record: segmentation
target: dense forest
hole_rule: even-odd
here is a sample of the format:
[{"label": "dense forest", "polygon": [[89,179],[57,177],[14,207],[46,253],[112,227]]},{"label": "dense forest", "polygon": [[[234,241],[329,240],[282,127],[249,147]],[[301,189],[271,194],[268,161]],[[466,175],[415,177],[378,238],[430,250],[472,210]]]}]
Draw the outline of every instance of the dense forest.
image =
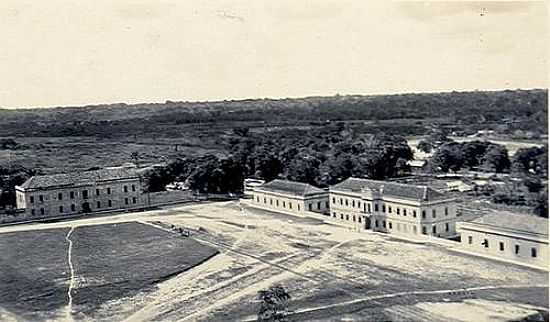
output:
[{"label": "dense forest", "polygon": [[[364,96],[355,95],[324,97],[313,97],[290,99],[265,99],[233,100],[213,102],[172,102],[128,105],[124,104],[117,104],[75,107],[12,110],[0,109],[0,136],[82,136],[93,135],[106,137],[139,133],[174,134],[174,127],[192,124],[222,124],[231,128],[243,123],[250,127],[260,127],[282,125],[316,125],[336,121],[367,121],[400,120],[407,119],[411,125],[416,120],[426,120],[437,119],[439,123],[451,126],[478,128],[495,127],[504,123],[509,124],[508,130],[529,130],[547,134],[547,90],[507,90],[490,92],[484,91]],[[421,134],[422,130],[418,127],[415,134]]]}]

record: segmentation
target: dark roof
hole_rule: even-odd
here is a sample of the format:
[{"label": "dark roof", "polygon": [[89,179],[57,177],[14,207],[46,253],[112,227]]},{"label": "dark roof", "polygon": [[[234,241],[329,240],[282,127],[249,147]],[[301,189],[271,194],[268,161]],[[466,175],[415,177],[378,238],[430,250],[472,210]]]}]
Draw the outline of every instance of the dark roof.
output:
[{"label": "dark roof", "polygon": [[138,178],[135,169],[131,168],[108,168],[104,169],[89,171],[84,171],[71,173],[34,176],[30,178],[19,187],[26,189],[38,189],[68,186],[79,186],[92,185],[96,183],[101,182],[134,178]]},{"label": "dark roof", "polygon": [[510,230],[521,231],[530,233],[548,235],[548,219],[529,214],[521,214],[504,211],[497,212],[492,212],[469,222],[472,223],[482,225],[492,226],[496,228],[501,228]]},{"label": "dark roof", "polygon": [[433,201],[438,200],[449,199],[449,197],[444,194],[426,186],[422,186],[385,181],[356,178],[351,177],[343,181],[330,187],[331,190],[335,190],[356,192],[360,192],[366,188],[380,193],[386,196],[391,196],[414,200]]},{"label": "dark roof", "polygon": [[260,186],[255,189],[261,190],[275,192],[290,194],[298,196],[306,196],[326,192],[325,190],[315,187],[309,184],[304,183],[285,180],[276,179]]}]

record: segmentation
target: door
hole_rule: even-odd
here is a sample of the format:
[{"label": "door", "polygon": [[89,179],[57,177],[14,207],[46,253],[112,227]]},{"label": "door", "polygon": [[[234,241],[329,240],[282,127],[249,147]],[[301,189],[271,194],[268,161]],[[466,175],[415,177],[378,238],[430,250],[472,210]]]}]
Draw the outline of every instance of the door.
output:
[{"label": "door", "polygon": [[82,209],[84,213],[89,213],[91,212],[91,208],[89,203],[87,202],[86,202],[82,204]]}]

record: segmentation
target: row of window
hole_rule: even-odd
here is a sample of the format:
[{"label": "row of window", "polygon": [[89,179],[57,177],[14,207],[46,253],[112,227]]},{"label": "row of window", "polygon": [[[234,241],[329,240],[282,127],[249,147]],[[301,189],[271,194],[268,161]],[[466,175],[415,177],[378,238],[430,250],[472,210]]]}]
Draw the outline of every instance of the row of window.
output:
[{"label": "row of window", "polygon": [[[75,203],[70,205],[70,209],[71,213],[76,211],[76,207]],[[65,209],[63,205],[62,205],[58,207],[59,213],[64,213],[66,209]],[[104,206],[100,201],[96,201],[96,208],[99,209],[103,207],[101,206]],[[124,199],[125,205],[129,205],[130,203],[129,197]],[[44,208],[40,208],[39,210],[41,215],[45,215],[45,211]],[[112,207],[112,200],[108,200],[107,205],[108,208]],[[137,198],[133,197],[131,201],[132,201],[133,205],[137,203]],[[36,214],[35,208],[31,209],[31,214],[34,215]]]},{"label": "row of window", "polygon": [[345,214],[341,213],[339,217],[338,216],[336,212],[333,212],[332,215],[333,218],[339,218],[342,220],[345,220],[355,222],[362,223],[362,216],[357,216],[353,214],[352,215],[348,214]]},{"label": "row of window", "polygon": [[[269,198],[269,205],[273,206],[274,202],[276,207],[279,207],[279,200],[277,199]],[[321,210],[322,202],[317,202],[316,204],[316,208],[317,210]],[[313,209],[314,203],[309,203],[308,205],[308,209],[309,211],[313,211]],[[256,202],[258,203],[262,202],[259,196],[256,196]],[[293,205],[292,202],[288,202],[289,209],[293,209]],[[263,197],[263,203],[266,204],[268,203],[268,199],[265,197]],[[282,207],[285,208],[287,204],[286,201],[282,201]],[[300,211],[300,206],[301,205],[297,204],[297,210]],[[325,205],[328,209],[328,202],[326,202]]]},{"label": "row of window", "polygon": [[[361,209],[361,201],[357,201],[352,198],[350,204],[349,199],[339,198],[338,202],[341,205],[349,206],[351,203],[351,207],[354,208],[357,206],[357,208]],[[395,207],[395,214],[400,215],[407,216],[407,208],[403,208]],[[393,210],[391,205],[387,205],[383,203],[382,206],[382,212],[392,214]],[[363,204],[364,212],[371,213],[371,203],[365,202]],[[432,218],[437,218],[437,213],[436,209],[432,209]],[[377,203],[374,203],[374,211],[377,212],[379,211],[379,207]],[[418,216],[416,210],[412,210],[412,215],[415,219]],[[448,216],[449,212],[447,206],[444,209],[444,215]],[[338,203],[336,197],[332,197],[332,203],[334,204]],[[425,219],[426,217],[426,212],[424,209],[422,212],[422,218]]]},{"label": "row of window", "polygon": [[[483,239],[483,242],[480,244],[483,245],[485,249],[486,248],[490,248],[490,243],[488,239]],[[520,245],[515,243],[514,248],[514,253],[517,255],[521,254],[520,253]],[[536,258],[537,256],[537,250],[534,246],[531,249],[531,257]],[[504,251],[505,249],[505,243],[501,241],[500,240],[498,244],[499,246],[499,251]],[[468,244],[473,244],[473,236],[468,236]]]},{"label": "row of window", "polygon": [[[394,226],[392,222],[390,221],[389,220],[386,224],[386,220],[380,220],[380,221],[376,219],[375,221],[374,219],[374,227],[376,228],[381,227],[385,229],[392,230],[394,230]],[[415,235],[416,234],[418,233],[416,225],[409,225],[400,223],[396,223],[395,228],[396,231],[400,231],[407,232],[411,231],[406,227],[411,226],[412,226],[412,231]],[[422,234],[426,235],[428,234],[428,230],[427,226],[422,226]],[[450,229],[450,224],[445,222],[445,226],[444,231],[449,233]],[[433,224],[432,229],[432,234],[435,234],[434,235],[438,233],[437,226]]]},{"label": "row of window", "polygon": [[[82,190],[81,194],[83,199],[87,199],[89,196],[87,188],[86,190]],[[74,191],[70,191],[69,193],[69,197],[70,199],[74,199],[77,194],[78,193]],[[57,199],[59,200],[63,200],[64,196],[62,192],[57,193]],[[40,203],[44,201],[44,195],[38,195],[38,199]],[[124,187],[123,185],[123,191],[126,193],[130,192],[129,191],[129,187],[125,185]],[[100,189],[95,189],[95,196],[99,196],[101,193]],[[110,187],[106,188],[106,194],[111,194],[112,192]],[[34,196],[30,196],[30,203],[34,203],[36,201],[35,200]],[[132,184],[131,189],[134,193],[136,190],[136,186]]]}]

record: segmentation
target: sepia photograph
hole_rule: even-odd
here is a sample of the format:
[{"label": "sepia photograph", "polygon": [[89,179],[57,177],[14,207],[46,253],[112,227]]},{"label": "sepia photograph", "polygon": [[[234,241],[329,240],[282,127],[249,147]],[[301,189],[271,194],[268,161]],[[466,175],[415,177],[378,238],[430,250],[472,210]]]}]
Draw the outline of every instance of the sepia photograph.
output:
[{"label": "sepia photograph", "polygon": [[238,322],[549,322],[548,104],[550,1],[374,0],[78,0],[1,0],[0,9],[0,322]]}]

